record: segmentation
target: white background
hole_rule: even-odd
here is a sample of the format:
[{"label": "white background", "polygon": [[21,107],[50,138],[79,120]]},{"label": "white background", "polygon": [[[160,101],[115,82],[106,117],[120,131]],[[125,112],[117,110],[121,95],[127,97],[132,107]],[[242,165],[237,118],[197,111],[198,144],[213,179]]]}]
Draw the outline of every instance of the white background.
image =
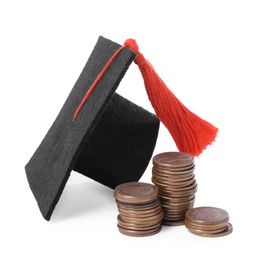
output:
[{"label": "white background", "polygon": [[[259,134],[260,38],[260,1],[221,1],[117,1],[113,0],[105,1],[11,1],[0,0],[0,101],[1,124],[0,235],[1,242],[0,259],[115,259],[236,259],[259,259],[259,160]],[[113,196],[113,191],[73,171],[50,222],[43,219],[27,182],[24,167],[34,152],[52,123],[79,75],[100,34],[119,43],[130,37],[135,38],[146,58],[151,62],[167,85],[188,108],[220,129],[215,143],[196,159],[196,178],[199,186],[195,206],[215,206],[228,210],[234,230],[231,235],[220,238],[204,238],[190,234],[184,227],[163,227],[161,232],[153,237],[133,238],[119,234],[116,225],[117,210]],[[138,67],[133,63],[119,86],[118,93],[153,112],[146,95]],[[162,124],[155,152],[176,151],[176,146]],[[151,182],[151,163],[140,180]]]}]

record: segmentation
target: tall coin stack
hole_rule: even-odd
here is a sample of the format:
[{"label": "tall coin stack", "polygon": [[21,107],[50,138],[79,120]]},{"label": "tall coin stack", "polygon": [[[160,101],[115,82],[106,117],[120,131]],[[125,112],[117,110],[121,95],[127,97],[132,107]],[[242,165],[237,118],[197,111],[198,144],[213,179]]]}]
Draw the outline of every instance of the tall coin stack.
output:
[{"label": "tall coin stack", "polygon": [[163,224],[172,226],[184,224],[185,214],[189,208],[193,208],[194,203],[195,199],[195,194],[197,190],[197,184],[195,179],[194,170],[195,166],[194,161],[194,157],[189,154],[181,152],[165,152],[157,155],[153,157],[152,182],[158,187],[159,191],[159,195],[164,214]]},{"label": "tall coin stack", "polygon": [[153,235],[159,232],[161,228],[161,222],[163,218],[163,213],[162,209],[158,195],[158,189],[155,185],[146,183],[138,182],[129,182],[117,186],[115,189],[114,194],[119,212],[118,218],[118,228],[121,233],[130,236],[148,236]]}]

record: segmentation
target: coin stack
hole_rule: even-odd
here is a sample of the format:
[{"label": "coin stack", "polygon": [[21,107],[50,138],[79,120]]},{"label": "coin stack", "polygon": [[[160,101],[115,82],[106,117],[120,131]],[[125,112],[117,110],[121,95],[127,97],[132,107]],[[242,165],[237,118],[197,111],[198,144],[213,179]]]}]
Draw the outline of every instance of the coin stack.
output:
[{"label": "coin stack", "polygon": [[229,222],[229,216],[228,212],[222,209],[217,208],[213,207],[199,207],[188,210],[186,213],[185,222],[186,228],[191,232],[197,235],[208,237],[218,237],[227,235],[231,233],[233,229],[232,225]]},{"label": "coin stack", "polygon": [[161,228],[161,222],[163,218],[163,213],[162,209],[158,195],[158,189],[155,185],[141,182],[129,182],[116,186],[114,193],[119,213],[118,218],[118,228],[121,233],[125,235],[132,236],[148,236],[153,235],[159,232]]},{"label": "coin stack", "polygon": [[184,225],[185,214],[188,209],[193,208],[194,203],[195,199],[195,194],[197,190],[197,184],[195,179],[194,170],[195,166],[194,161],[194,157],[189,154],[181,152],[165,152],[157,155],[153,157],[152,182],[158,187],[159,191],[159,195],[161,202],[164,214],[163,224],[173,226],[180,225]]}]

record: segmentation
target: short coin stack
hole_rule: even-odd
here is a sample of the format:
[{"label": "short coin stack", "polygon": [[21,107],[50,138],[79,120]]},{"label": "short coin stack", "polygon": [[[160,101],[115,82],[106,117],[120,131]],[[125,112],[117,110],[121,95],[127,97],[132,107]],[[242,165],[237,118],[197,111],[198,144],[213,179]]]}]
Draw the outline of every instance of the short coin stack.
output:
[{"label": "short coin stack", "polygon": [[194,162],[194,157],[189,154],[181,152],[165,152],[157,155],[153,157],[152,182],[157,186],[159,190],[159,194],[164,214],[163,224],[172,226],[184,224],[185,214],[188,209],[193,208],[194,203],[195,199],[195,194],[197,190],[197,184],[195,179],[194,170],[195,167]]},{"label": "short coin stack", "polygon": [[185,225],[189,231],[197,235],[208,237],[218,237],[227,235],[231,233],[233,229],[231,224],[229,222],[229,214],[225,210],[213,207],[199,207],[188,210],[186,213],[185,221]]},{"label": "short coin stack", "polygon": [[163,218],[163,213],[162,209],[158,195],[158,189],[155,185],[147,183],[139,182],[129,182],[116,186],[114,193],[119,212],[118,219],[118,228],[121,233],[130,236],[148,236],[153,235],[159,232],[161,228],[161,222]]}]

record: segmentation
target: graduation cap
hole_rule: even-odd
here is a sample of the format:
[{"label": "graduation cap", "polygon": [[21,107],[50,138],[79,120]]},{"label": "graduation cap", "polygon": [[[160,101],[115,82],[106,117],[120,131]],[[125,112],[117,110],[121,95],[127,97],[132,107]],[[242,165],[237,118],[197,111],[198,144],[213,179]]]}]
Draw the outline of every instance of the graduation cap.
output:
[{"label": "graduation cap", "polygon": [[[25,168],[28,181],[44,219],[49,220],[66,184],[72,170],[76,171],[113,189],[121,183],[139,180],[144,172],[151,158],[157,139],[160,120],[167,127],[180,151],[198,155],[215,139],[217,128],[199,117],[187,109],[172,93],[157,74],[152,66],[139,51],[136,41],[130,38],[122,46],[103,37],[99,38],[85,66],[56,119]],[[133,60],[137,64],[143,76],[146,90],[157,116],[156,116],[114,92]]]}]

